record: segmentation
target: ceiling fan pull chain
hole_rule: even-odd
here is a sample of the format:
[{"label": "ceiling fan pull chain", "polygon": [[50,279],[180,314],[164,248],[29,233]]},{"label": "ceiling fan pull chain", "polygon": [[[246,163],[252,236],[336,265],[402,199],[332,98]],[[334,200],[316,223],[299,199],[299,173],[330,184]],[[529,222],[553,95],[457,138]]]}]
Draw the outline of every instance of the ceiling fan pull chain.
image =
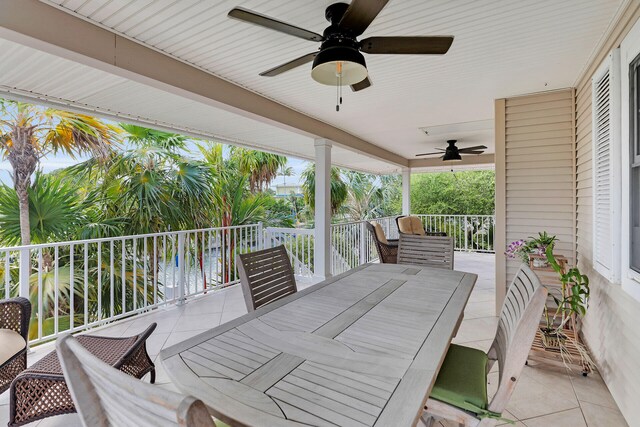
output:
[{"label": "ceiling fan pull chain", "polygon": [[340,84],[339,86],[340,80],[339,82],[340,78],[339,76],[340,75],[336,76],[337,83],[336,88],[336,112],[339,112],[339,98]]}]

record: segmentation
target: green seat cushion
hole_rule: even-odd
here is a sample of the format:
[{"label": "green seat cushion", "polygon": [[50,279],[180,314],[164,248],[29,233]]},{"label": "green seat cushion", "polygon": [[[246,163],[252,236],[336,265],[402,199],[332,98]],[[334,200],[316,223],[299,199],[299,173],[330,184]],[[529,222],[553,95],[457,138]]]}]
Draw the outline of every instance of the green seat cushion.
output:
[{"label": "green seat cushion", "polygon": [[471,405],[483,410],[488,407],[487,386],[487,370],[488,358],[485,352],[473,348],[452,344],[448,351],[437,378],[430,397],[460,408],[469,410]]}]

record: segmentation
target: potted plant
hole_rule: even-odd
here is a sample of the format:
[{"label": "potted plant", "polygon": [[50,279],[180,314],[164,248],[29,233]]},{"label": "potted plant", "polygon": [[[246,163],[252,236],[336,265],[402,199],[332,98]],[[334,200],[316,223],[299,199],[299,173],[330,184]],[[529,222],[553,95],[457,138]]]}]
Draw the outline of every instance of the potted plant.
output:
[{"label": "potted plant", "polygon": [[540,257],[533,258],[533,267],[543,268],[549,266],[548,261],[545,256],[548,247],[553,246],[557,240],[556,236],[551,236],[545,231],[539,233],[537,237],[530,237],[527,239],[520,239],[509,244],[505,253],[510,258],[514,258],[519,257],[523,263],[529,264],[530,255],[540,255]]},{"label": "potted plant", "polygon": [[561,283],[560,289],[547,289],[556,306],[555,310],[545,305],[544,312],[544,323],[540,330],[542,337],[542,343],[545,348],[559,351],[564,361],[572,359],[566,345],[570,338],[571,343],[579,352],[583,366],[593,366],[593,363],[585,347],[575,339],[569,337],[564,332],[568,322],[577,318],[581,318],[586,314],[590,293],[589,278],[580,272],[579,267],[574,267],[563,273],[562,266],[557,261],[553,253],[554,245],[550,244],[546,248],[546,258],[549,264],[558,275]]}]

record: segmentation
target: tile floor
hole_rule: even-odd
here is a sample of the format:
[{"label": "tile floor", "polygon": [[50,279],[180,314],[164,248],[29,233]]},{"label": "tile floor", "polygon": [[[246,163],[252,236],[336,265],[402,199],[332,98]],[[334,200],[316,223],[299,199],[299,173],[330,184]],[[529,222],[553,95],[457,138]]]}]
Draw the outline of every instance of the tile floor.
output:
[{"label": "tile floor", "polygon": [[[543,365],[525,366],[524,372],[510,401],[505,416],[515,421],[518,427],[556,426],[561,427],[623,427],[627,425],[604,383],[596,373],[583,378],[579,372],[570,373],[566,370]],[[234,287],[199,298],[179,307],[172,306],[95,330],[90,333],[111,336],[126,336],[139,333],[151,322],[158,322],[158,327],[148,341],[148,350],[157,367],[157,384],[162,387],[173,388],[157,357],[160,350],[246,313],[243,297],[239,287]],[[456,253],[456,269],[475,273],[480,276],[465,312],[465,319],[454,342],[484,349],[489,349],[498,319],[494,316],[495,297],[494,264],[493,255]],[[74,427],[80,425],[77,416],[73,414],[50,418],[27,425],[42,427]],[[0,396],[0,425],[6,425],[9,415],[9,396],[6,392]],[[53,344],[45,344],[34,349],[29,356],[29,364],[33,363],[53,349]],[[497,371],[489,374],[489,392],[495,391],[493,386],[497,381]],[[441,422],[439,426],[449,427],[449,423]]]}]

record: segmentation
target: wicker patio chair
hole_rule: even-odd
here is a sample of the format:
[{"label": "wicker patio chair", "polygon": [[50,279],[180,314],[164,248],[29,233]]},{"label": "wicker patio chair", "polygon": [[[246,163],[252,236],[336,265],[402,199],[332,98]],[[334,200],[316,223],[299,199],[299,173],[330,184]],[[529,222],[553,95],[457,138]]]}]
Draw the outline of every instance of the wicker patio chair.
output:
[{"label": "wicker patio chair", "polygon": [[[75,406],[66,383],[60,363],[55,350],[17,376],[10,386],[10,415],[9,426],[19,426],[40,419],[52,416],[77,412]],[[137,378],[141,378],[151,372],[151,382],[155,383],[155,367],[146,350],[146,341],[156,327],[156,323],[152,323],[145,331],[138,335],[122,338],[82,335],[76,337],[77,341],[91,353],[106,363],[123,372]]]},{"label": "wicker patio chair", "polygon": [[102,361],[85,349],[81,343],[69,334],[56,340],[56,349],[68,387],[84,427],[134,426],[139,427],[171,426],[192,427],[216,427],[204,403],[190,396],[186,396],[158,387],[152,386],[123,373]]},{"label": "wicker patio chair", "polygon": [[17,375],[26,369],[27,357],[27,348],[29,324],[31,312],[31,305],[29,300],[21,297],[0,300],[0,393],[4,393],[8,388]]},{"label": "wicker patio chair", "polygon": [[452,237],[426,236],[418,235],[400,234],[398,256],[398,264],[413,264],[452,270],[454,265],[454,246]]},{"label": "wicker patio chair", "polygon": [[427,231],[423,225],[421,219],[416,216],[399,216],[395,218],[399,234],[405,234],[422,235],[433,236],[446,237],[448,233],[444,232],[439,232]]},{"label": "wicker patio chair", "polygon": [[381,263],[390,263],[394,264],[397,263],[398,244],[398,240],[387,239],[379,223],[366,221],[365,224],[367,228],[372,235],[379,257]]},{"label": "wicker patio chair", "polygon": [[[499,320],[495,338],[488,352],[464,346],[452,344],[448,351],[426,405],[422,420],[426,426],[432,426],[434,419],[445,419],[466,427],[489,427],[506,421],[501,419],[504,410],[521,374],[539,325],[541,314],[547,298],[547,291],[533,271],[523,264],[509,288],[505,299]],[[499,374],[496,393],[490,401],[487,392],[487,375],[495,361],[498,362]]]},{"label": "wicker patio chair", "polygon": [[250,312],[262,306],[297,292],[297,287],[292,266],[284,244],[276,247],[238,255],[238,271],[247,309]]}]

